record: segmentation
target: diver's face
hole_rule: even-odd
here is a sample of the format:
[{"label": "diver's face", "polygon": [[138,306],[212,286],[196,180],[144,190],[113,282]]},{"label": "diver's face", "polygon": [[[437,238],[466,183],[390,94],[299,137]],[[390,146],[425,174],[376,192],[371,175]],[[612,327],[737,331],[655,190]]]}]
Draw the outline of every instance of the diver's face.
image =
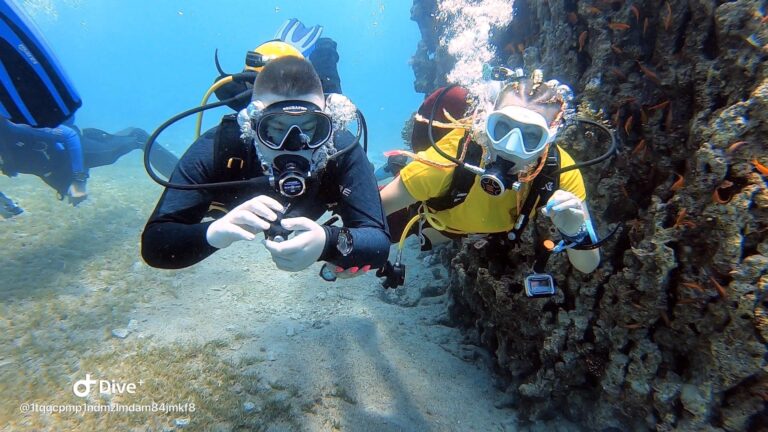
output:
[{"label": "diver's face", "polygon": [[[272,142],[281,143],[291,127],[298,126],[308,144],[313,139],[317,124],[317,118],[313,116],[297,116],[285,114],[273,117],[267,126],[266,132]],[[266,108],[275,103],[282,102],[288,100],[297,100],[311,103],[317,106],[322,110],[325,108],[325,100],[323,96],[319,94],[307,94],[289,97],[271,93],[256,95]]]},{"label": "diver's face", "polygon": [[314,136],[317,124],[317,117],[313,115],[293,115],[285,114],[274,116],[268,123],[266,129],[267,135],[271,138],[273,142],[281,142],[292,127],[297,126],[302,134],[306,135],[306,139],[307,143],[311,142]]}]

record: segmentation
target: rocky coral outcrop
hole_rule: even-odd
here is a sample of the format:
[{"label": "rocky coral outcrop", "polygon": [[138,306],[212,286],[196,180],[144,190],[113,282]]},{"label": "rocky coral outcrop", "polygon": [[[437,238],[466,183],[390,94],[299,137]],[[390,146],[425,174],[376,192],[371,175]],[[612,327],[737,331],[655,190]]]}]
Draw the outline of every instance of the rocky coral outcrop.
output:
[{"label": "rocky coral outcrop", "polygon": [[[602,251],[602,266],[590,275],[573,270],[564,255],[551,258],[548,269],[558,282],[558,295],[548,299],[528,299],[521,282],[533,259],[533,240],[554,235],[546,219],[532,223],[521,244],[512,249],[463,241],[452,263],[450,314],[493,351],[508,380],[507,393],[524,418],[535,422],[562,414],[592,430],[614,427],[624,430],[761,430],[768,427],[768,349],[768,186],[768,143],[768,11],[761,1],[647,0],[544,1],[516,0],[513,23],[492,33],[499,64],[543,68],[546,74],[572,85],[583,114],[603,114],[617,132],[622,148],[614,162],[583,170],[592,211],[606,233],[621,222],[624,228]],[[442,84],[453,62],[441,42],[452,25],[435,14],[439,0],[415,0],[412,11],[425,37],[414,59],[418,91],[428,92]],[[578,161],[592,159],[606,150],[603,137],[571,127],[560,141]]]}]

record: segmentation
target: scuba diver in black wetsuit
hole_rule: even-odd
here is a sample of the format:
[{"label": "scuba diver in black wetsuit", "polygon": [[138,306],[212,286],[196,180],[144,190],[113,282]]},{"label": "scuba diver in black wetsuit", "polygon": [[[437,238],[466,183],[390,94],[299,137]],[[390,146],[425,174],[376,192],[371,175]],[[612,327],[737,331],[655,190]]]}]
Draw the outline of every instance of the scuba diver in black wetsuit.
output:
[{"label": "scuba diver in black wetsuit", "polygon": [[[337,76],[335,43],[316,45],[311,58],[328,60],[314,65],[295,53],[274,57],[251,52],[248,58],[252,66],[261,68],[253,84],[251,103],[237,115],[225,116],[219,126],[203,134],[184,155],[169,182],[160,181],[148,168],[151,177],[167,187],[148,221],[142,236],[142,256],[149,265],[161,268],[181,268],[193,265],[220,249],[240,240],[254,240],[262,231],[267,239],[265,244],[278,268],[297,272],[317,261],[326,261],[341,269],[378,268],[386,262],[390,241],[372,167],[358,142],[365,131],[363,118],[347,98],[338,94],[324,95],[320,77]],[[162,125],[148,141],[149,148],[159,133],[175,121],[209,108],[235,103],[239,98],[235,97],[182,113]],[[342,218],[343,226],[321,225],[314,221],[330,209]],[[359,128],[357,138],[346,129],[346,125],[357,120]],[[226,213],[215,221],[203,222],[215,209]],[[252,80],[253,76],[246,72],[233,77],[235,82]],[[322,64],[332,67],[332,71],[315,71]]]},{"label": "scuba diver in black wetsuit", "polygon": [[[122,156],[135,149],[142,149],[149,134],[140,128],[129,128],[115,134],[110,134],[98,129],[88,128],[79,131],[74,125],[51,128],[35,128],[25,125],[18,125],[4,119],[0,119],[0,171],[10,177],[20,174],[32,174],[38,176],[58,193],[61,199],[67,198],[72,205],[76,205],[86,199],[85,184],[88,174],[88,169],[111,164]],[[152,156],[153,163],[163,175],[169,177],[178,161],[177,157],[160,145],[154,149]],[[77,142],[82,159],[76,164],[72,164],[72,152],[64,142]],[[1,214],[5,217],[15,216],[12,206]]]},{"label": "scuba diver in black wetsuit", "polygon": [[[71,204],[76,205],[86,199],[86,182],[89,168],[110,164],[126,153],[143,146],[148,134],[140,129],[132,128],[114,135],[95,129],[83,129],[82,134],[74,124],[74,114],[83,103],[74,87],[39,33],[23,13],[11,2],[0,2],[0,170],[10,177],[20,173],[35,174],[57,191],[61,198],[68,197]],[[169,176],[177,161],[175,156],[163,148],[158,148],[151,157],[164,175]],[[20,214],[23,210],[4,194],[0,193],[0,215],[6,218]]]}]

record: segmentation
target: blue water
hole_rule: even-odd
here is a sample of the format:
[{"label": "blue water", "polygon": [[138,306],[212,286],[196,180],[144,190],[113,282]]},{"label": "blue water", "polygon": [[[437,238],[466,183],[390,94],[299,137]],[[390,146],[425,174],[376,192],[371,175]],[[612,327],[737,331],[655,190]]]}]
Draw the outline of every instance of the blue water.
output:
[{"label": "blue water", "polygon": [[[335,0],[329,3],[312,0],[237,1],[183,0],[166,1],[148,0],[87,0],[33,1],[20,2],[31,15],[81,94],[84,104],[77,114],[77,123],[82,127],[96,127],[110,132],[130,126],[137,126],[151,131],[170,116],[197,105],[217,74],[213,60],[214,50],[218,48],[222,68],[232,72],[241,70],[246,52],[272,37],[282,22],[294,16],[308,25],[320,24],[325,27],[323,35],[337,40],[340,57],[339,68],[344,92],[365,114],[369,124],[370,158],[378,160],[383,150],[402,146],[401,131],[404,122],[418,106],[423,96],[413,90],[414,75],[409,62],[419,39],[418,27],[410,18],[410,1]],[[179,155],[192,142],[194,130],[191,120],[168,130],[159,141]],[[206,113],[205,127],[212,127],[226,110]],[[33,6],[42,4],[48,6],[48,11]]]}]

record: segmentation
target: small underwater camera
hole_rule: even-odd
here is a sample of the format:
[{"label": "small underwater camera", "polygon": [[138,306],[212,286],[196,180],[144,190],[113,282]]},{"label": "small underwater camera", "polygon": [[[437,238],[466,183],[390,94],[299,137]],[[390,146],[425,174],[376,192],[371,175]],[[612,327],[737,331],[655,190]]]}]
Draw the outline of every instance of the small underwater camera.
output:
[{"label": "small underwater camera", "polygon": [[400,261],[399,255],[398,258],[394,264],[389,261],[375,273],[377,277],[384,277],[385,279],[382,283],[383,288],[395,288],[404,285],[406,271],[405,266]]},{"label": "small underwater camera", "polygon": [[524,280],[525,291],[527,296],[532,297],[548,297],[554,295],[556,291],[554,279],[548,274],[534,273],[527,276]]},{"label": "small underwater camera", "polygon": [[271,222],[268,230],[264,231],[265,239],[277,242],[281,242],[287,240],[290,235],[292,231],[285,229],[281,224],[282,220],[288,212],[290,208],[290,204],[286,206],[283,212],[276,212],[277,217],[275,221]]}]

